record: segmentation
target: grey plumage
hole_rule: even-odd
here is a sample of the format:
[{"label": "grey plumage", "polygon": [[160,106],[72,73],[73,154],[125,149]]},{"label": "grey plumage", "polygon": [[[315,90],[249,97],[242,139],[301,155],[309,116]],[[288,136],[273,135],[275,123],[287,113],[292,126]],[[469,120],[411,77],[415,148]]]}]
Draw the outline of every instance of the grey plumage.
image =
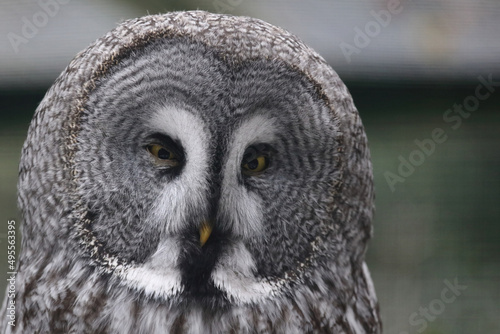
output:
[{"label": "grey plumage", "polygon": [[[347,88],[323,59],[292,34],[259,20],[195,11],[149,16],[125,22],[77,55],[49,90],[35,114],[23,150],[20,167],[19,204],[24,218],[23,237],[16,287],[16,327],[9,327],[3,317],[0,321],[8,333],[132,333],[201,332],[352,333],[380,333],[377,299],[363,258],[370,235],[373,206],[372,172],[365,133]],[[199,243],[198,229],[204,220],[212,223],[213,230],[205,246]],[[151,150],[152,144],[168,149],[160,158]],[[252,171],[258,157],[264,171]]]}]

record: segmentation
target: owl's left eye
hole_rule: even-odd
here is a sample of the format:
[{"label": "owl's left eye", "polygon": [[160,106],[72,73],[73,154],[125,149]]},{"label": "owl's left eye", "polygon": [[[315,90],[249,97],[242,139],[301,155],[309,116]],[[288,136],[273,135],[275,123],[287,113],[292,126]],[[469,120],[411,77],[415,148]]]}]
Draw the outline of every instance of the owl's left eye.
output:
[{"label": "owl's left eye", "polygon": [[259,156],[254,159],[242,165],[243,171],[246,174],[257,173],[261,172],[267,167],[268,163],[267,157],[263,156]]},{"label": "owl's left eye", "polygon": [[175,167],[179,165],[179,161],[178,157],[174,151],[162,145],[158,144],[151,144],[146,146],[147,150],[152,154],[155,159],[156,164],[157,164],[161,167]]},{"label": "owl's left eye", "polygon": [[269,167],[269,158],[267,150],[267,146],[263,145],[259,145],[255,147],[248,147],[243,156],[243,160],[241,164],[242,172],[243,174],[248,176],[255,175],[259,174]]}]

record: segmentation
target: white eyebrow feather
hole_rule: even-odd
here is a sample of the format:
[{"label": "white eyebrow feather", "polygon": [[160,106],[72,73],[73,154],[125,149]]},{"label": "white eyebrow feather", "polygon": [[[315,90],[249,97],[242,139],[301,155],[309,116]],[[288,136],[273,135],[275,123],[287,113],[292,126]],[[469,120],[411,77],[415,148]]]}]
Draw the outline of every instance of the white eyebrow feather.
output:
[{"label": "white eyebrow feather", "polygon": [[220,201],[220,208],[221,214],[225,217],[224,221],[229,225],[224,227],[229,229],[236,235],[242,236],[246,238],[257,235],[262,231],[262,200],[255,194],[248,191],[245,187],[238,183],[239,174],[241,171],[241,162],[245,151],[248,146],[259,143],[268,143],[275,140],[275,136],[276,126],[273,120],[262,115],[258,114],[243,122],[235,131],[229,148],[229,152],[226,164],[224,168],[224,177],[222,185],[222,193]]},{"label": "white eyebrow feather", "polygon": [[185,151],[186,162],[179,177],[166,184],[154,204],[152,220],[165,222],[165,232],[170,233],[178,232],[185,224],[186,216],[189,212],[200,211],[205,207],[206,197],[208,186],[207,174],[208,168],[208,140],[209,136],[201,120],[192,113],[184,109],[171,106],[162,106],[152,117],[149,124],[152,129],[168,135],[181,143]]}]

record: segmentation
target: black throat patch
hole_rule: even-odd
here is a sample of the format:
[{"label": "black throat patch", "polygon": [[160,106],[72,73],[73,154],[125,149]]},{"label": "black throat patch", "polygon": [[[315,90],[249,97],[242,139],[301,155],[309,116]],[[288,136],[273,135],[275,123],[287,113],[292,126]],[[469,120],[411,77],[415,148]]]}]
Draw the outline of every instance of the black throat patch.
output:
[{"label": "black throat patch", "polygon": [[199,231],[195,228],[190,228],[184,231],[181,236],[181,252],[179,256],[179,268],[184,288],[183,294],[186,300],[196,302],[208,307],[220,307],[228,302],[223,292],[214,286],[211,280],[211,275],[217,263],[228,247],[230,241],[227,235],[215,226],[209,238],[205,244],[201,246],[199,238]]}]

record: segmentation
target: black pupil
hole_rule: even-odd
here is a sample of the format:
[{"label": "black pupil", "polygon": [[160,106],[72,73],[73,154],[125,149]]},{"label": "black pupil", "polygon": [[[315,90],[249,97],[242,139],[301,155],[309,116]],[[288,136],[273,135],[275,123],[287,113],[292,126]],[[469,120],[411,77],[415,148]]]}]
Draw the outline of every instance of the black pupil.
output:
[{"label": "black pupil", "polygon": [[256,159],[253,160],[247,163],[248,168],[252,170],[257,169],[257,168],[259,164],[258,160]]},{"label": "black pupil", "polygon": [[161,148],[158,152],[158,158],[163,159],[170,159],[171,155],[170,151],[167,150],[163,148]]}]

